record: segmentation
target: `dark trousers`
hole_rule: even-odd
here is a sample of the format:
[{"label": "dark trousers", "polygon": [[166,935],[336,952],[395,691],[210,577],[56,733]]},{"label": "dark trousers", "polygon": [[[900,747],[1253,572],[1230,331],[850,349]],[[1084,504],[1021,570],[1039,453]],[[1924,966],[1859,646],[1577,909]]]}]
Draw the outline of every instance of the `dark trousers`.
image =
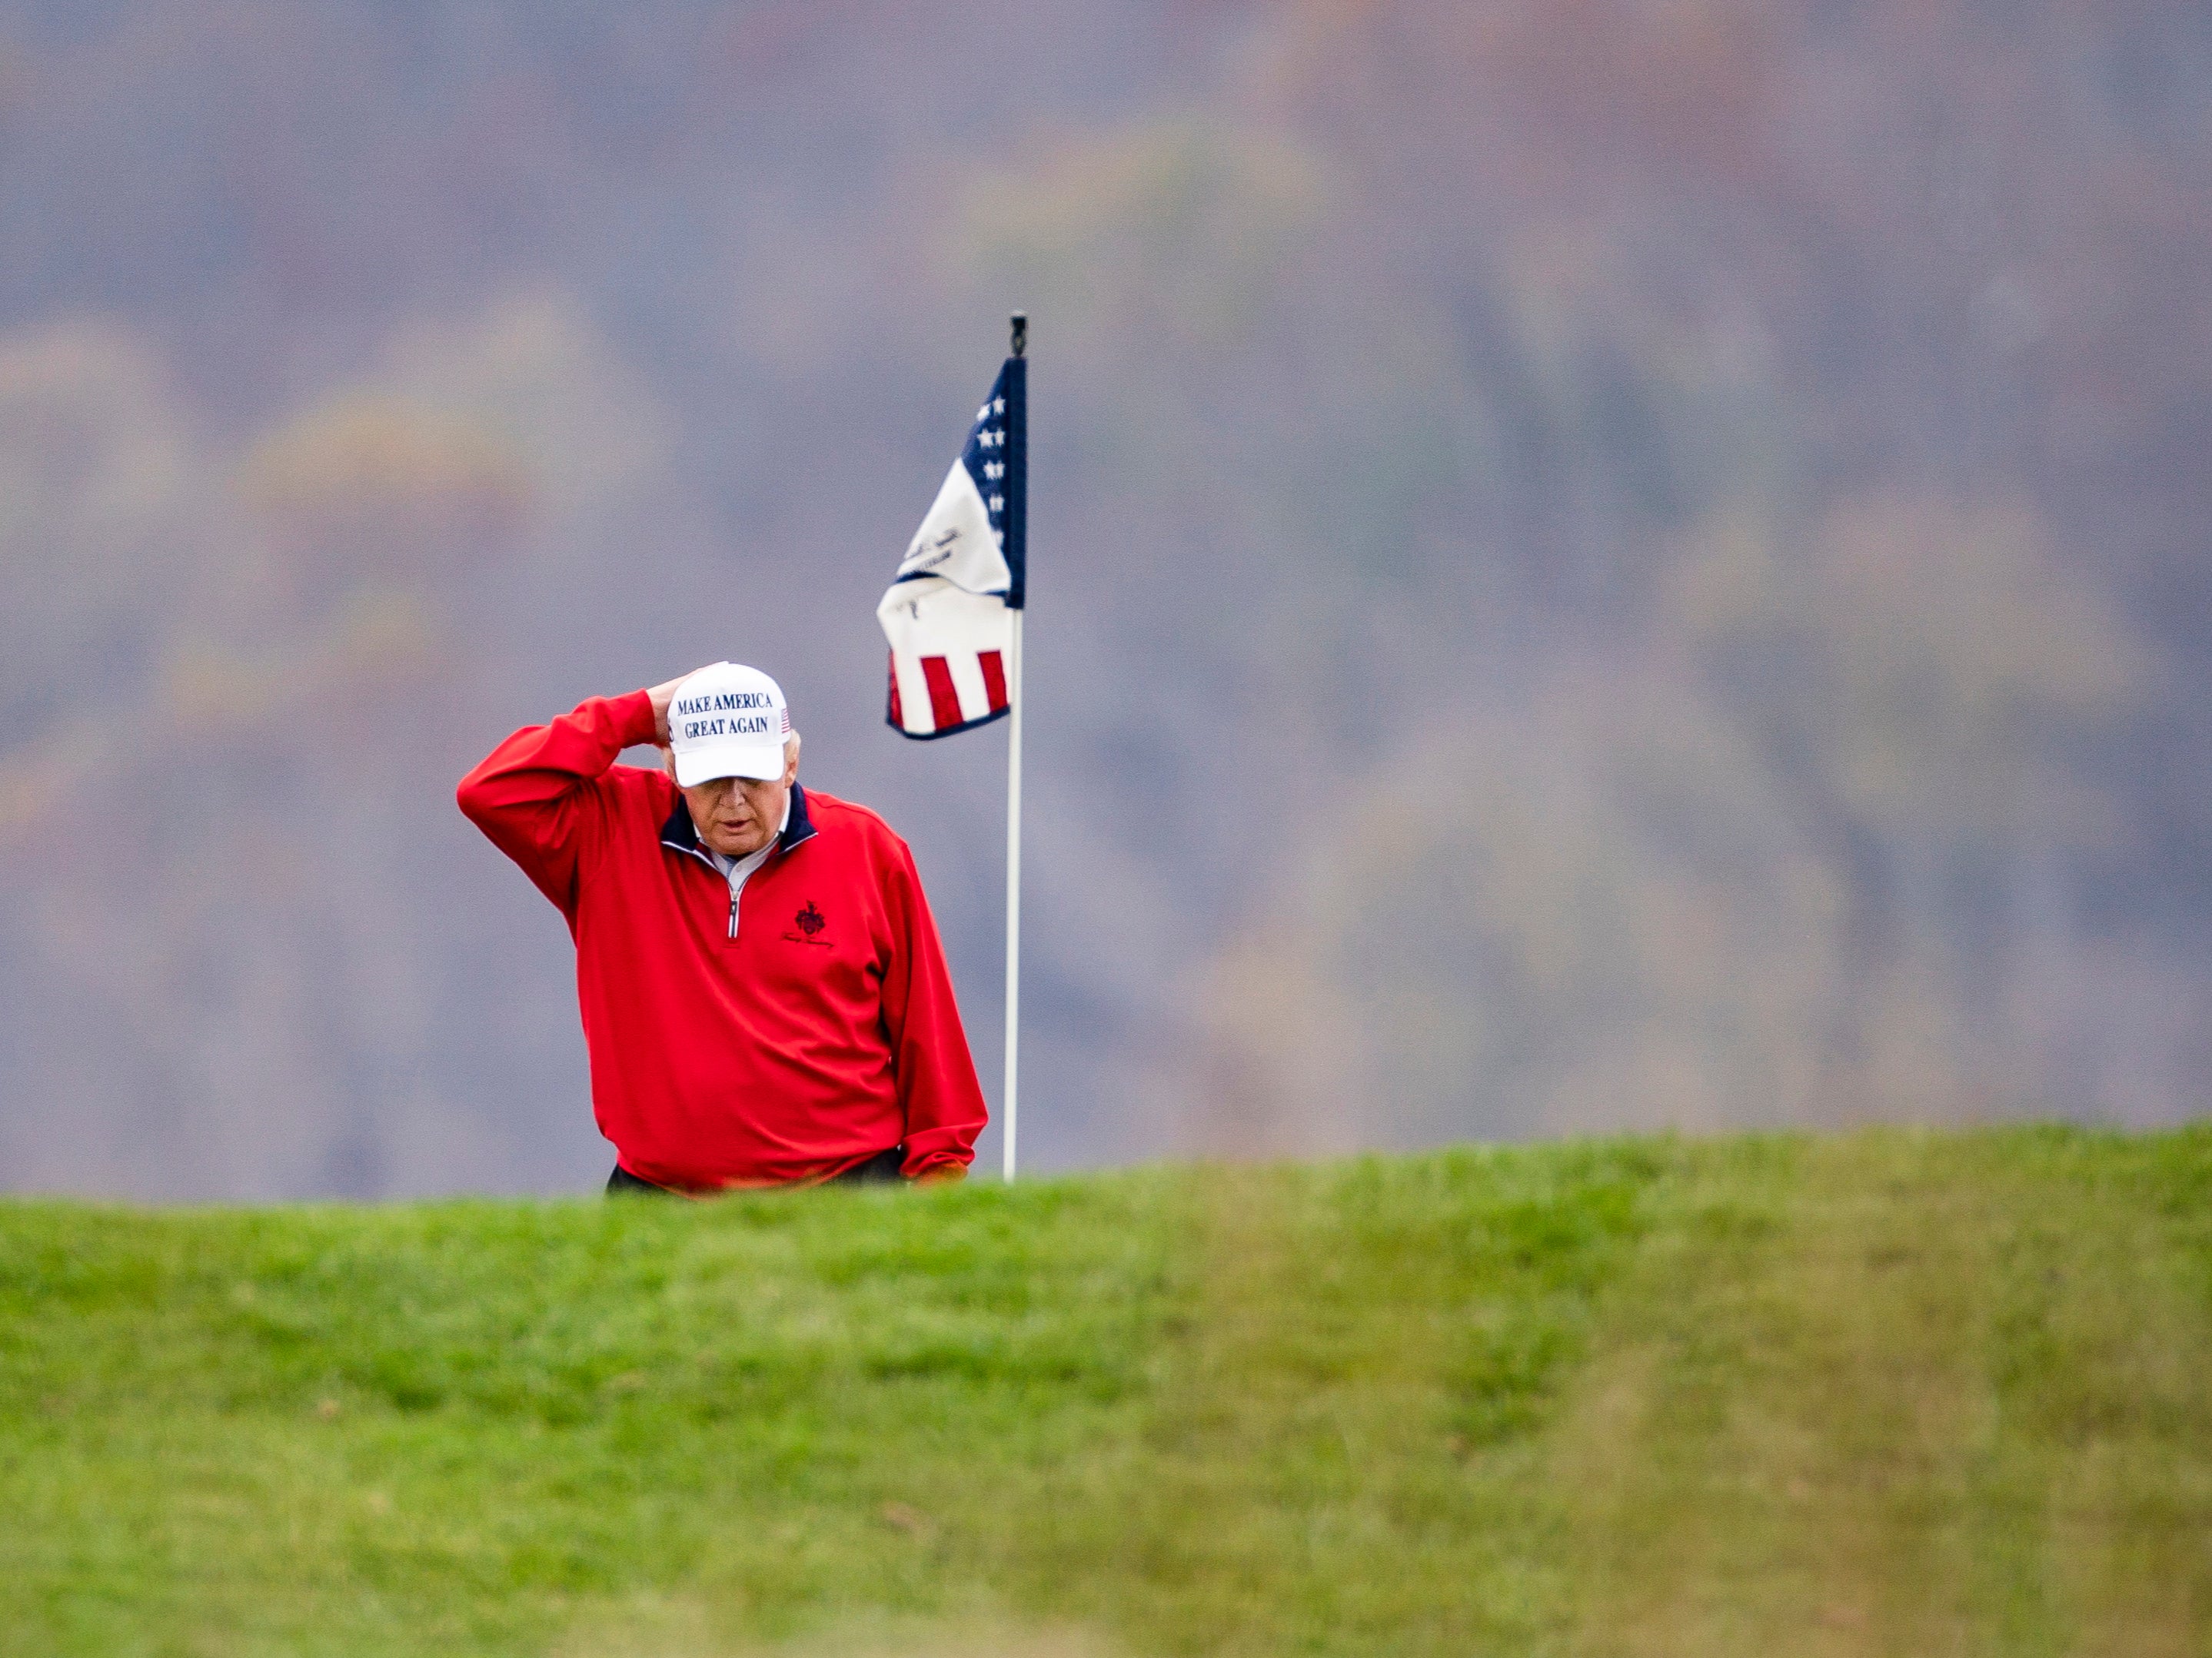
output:
[{"label": "dark trousers", "polygon": [[[851,1185],[889,1183],[899,1181],[905,1152],[902,1145],[885,1151],[832,1177],[826,1184]],[[636,1177],[617,1163],[605,1187],[608,1195],[629,1194],[674,1195],[669,1190]]]}]

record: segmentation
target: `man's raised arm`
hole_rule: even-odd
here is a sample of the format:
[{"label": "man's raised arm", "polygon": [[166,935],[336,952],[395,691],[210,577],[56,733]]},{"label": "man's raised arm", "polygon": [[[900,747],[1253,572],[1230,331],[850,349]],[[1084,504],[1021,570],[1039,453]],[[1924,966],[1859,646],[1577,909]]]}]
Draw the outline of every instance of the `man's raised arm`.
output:
[{"label": "man's raised arm", "polygon": [[525,727],[507,738],[461,780],[456,793],[459,807],[566,914],[574,915],[579,861],[597,801],[593,786],[627,746],[667,742],[666,713],[679,679],[622,696],[589,699],[546,726]]}]

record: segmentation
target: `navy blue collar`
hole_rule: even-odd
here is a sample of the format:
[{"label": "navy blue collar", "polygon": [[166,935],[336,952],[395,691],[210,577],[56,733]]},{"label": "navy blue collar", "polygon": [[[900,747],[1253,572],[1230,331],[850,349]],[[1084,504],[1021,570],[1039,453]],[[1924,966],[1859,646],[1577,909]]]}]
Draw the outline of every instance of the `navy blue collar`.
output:
[{"label": "navy blue collar", "polygon": [[[712,865],[697,841],[696,830],[680,790],[672,812],[661,827],[659,841],[665,848],[697,857]],[[808,814],[805,789],[794,780],[792,786],[788,817],[776,843],[778,854],[787,853],[812,837],[817,832]]]}]

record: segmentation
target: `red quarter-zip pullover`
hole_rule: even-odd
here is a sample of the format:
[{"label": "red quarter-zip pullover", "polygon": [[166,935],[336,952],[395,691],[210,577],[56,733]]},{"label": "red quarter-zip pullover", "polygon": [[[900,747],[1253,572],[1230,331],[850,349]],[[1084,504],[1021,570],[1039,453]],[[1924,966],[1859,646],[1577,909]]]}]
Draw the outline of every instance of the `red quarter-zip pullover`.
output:
[{"label": "red quarter-zip pullover", "polygon": [[823,1179],[901,1143],[908,1176],[965,1169],[987,1115],[939,940],[908,847],[873,811],[793,786],[790,815],[773,855],[744,884],[733,938],[726,878],[702,854],[682,796],[665,773],[614,764],[623,748],[656,740],[649,695],[588,700],[550,725],[517,731],[460,783],[459,806],[560,909],[573,935],[597,1122],[628,1171],[654,1184],[692,1191]]}]

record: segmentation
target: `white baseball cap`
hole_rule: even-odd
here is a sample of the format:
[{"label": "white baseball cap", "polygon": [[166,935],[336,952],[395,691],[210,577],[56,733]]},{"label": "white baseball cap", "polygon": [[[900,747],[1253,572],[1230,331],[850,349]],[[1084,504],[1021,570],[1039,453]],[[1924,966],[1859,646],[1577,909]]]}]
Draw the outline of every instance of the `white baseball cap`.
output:
[{"label": "white baseball cap", "polygon": [[668,724],[678,783],[684,787],[730,776],[759,780],[780,777],[785,768],[785,741],[793,730],[784,695],[775,680],[757,669],[725,661],[699,670],[680,683],[669,706]]}]

